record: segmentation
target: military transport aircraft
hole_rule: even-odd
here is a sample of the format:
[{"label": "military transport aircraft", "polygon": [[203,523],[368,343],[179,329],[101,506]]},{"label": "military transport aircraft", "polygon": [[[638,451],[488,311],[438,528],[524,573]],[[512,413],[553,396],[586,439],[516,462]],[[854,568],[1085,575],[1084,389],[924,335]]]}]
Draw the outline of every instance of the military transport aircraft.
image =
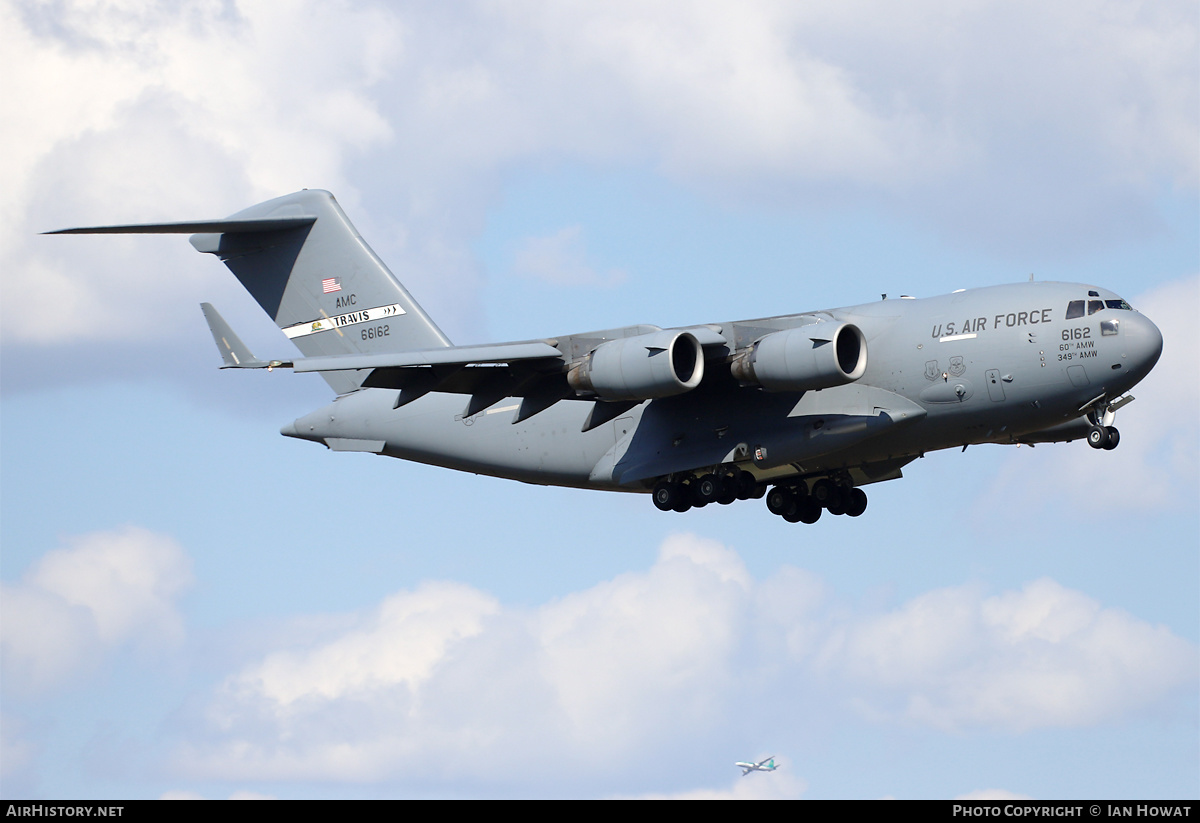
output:
[{"label": "military transport aircraft", "polygon": [[770,772],[775,770],[779,767],[774,763],[774,755],[756,763],[752,762],[738,762],[734,764],[742,769],[742,776],[744,777],[754,771],[763,771]]},{"label": "military transport aircraft", "polygon": [[226,367],[320,373],[336,393],[334,402],[283,427],[282,434],[323,444],[334,451],[366,452],[539,484],[649,493],[658,509],[675,511],[766,496],[767,509],[791,522],[815,522],[823,513],[860,516],[868,505],[864,485],[901,477],[901,467],[931,451],[982,443],[1029,444],[1085,439],[1094,448],[1113,449],[1120,440],[1113,416],[1158,360],[1163,345],[1159,329],[1116,294],[1091,285],[1033,282],[965,290],[926,299],[903,297],[851,307],[667,329],[642,325],[491,345],[454,346],[359,235],[330,193],[307,189],[257,205],[221,220],[68,229],[53,233],[188,233],[195,249],[219,257],[305,357],[257,359],[209,303],[202,306]]}]

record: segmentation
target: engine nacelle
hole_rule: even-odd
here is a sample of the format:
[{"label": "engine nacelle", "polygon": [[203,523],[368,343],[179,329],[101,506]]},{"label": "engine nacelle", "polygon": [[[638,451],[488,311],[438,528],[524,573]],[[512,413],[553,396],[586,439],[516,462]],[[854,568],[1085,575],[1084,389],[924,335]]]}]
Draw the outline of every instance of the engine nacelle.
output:
[{"label": "engine nacelle", "polygon": [[865,372],[867,361],[867,350],[865,337],[860,329],[851,323],[825,321],[769,334],[760,339],[749,349],[738,356],[731,365],[732,375],[744,385],[759,385],[770,391],[803,391],[827,388],[852,382],[860,378]]},{"label": "engine nacelle", "polygon": [[612,340],[602,344],[570,368],[567,381],[577,392],[593,394],[603,400],[611,401],[652,399],[680,394],[695,388],[703,379],[704,359],[702,347],[695,336],[685,331],[663,330],[627,338]]}]

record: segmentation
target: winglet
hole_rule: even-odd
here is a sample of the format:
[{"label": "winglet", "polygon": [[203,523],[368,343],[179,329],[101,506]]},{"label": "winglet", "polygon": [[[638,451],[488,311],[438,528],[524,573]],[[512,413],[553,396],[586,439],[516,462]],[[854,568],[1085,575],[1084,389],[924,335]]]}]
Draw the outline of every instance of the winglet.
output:
[{"label": "winglet", "polygon": [[256,358],[212,305],[208,303],[202,303],[201,308],[223,360],[222,368],[269,368],[292,365],[283,361],[263,361]]}]

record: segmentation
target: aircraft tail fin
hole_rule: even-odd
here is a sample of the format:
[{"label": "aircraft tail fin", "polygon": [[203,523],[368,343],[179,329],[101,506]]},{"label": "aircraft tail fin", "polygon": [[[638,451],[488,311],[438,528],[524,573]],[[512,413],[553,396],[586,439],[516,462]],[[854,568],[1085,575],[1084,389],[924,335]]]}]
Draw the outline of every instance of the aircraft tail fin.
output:
[{"label": "aircraft tail fin", "polygon": [[[217,255],[306,357],[352,354],[380,354],[450,346],[450,341],[360,236],[329,191],[305,190],[255,205],[225,219],[202,221],[68,229],[58,233],[188,233],[196,250]],[[322,375],[338,394],[357,390],[370,371],[322,371]],[[222,357],[240,357],[249,350],[222,346]]]}]

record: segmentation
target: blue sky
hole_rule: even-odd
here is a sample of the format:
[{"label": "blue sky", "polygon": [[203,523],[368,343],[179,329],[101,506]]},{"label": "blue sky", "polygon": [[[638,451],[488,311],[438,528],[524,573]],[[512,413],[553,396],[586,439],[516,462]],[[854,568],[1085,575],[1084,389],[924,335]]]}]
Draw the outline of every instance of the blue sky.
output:
[{"label": "blue sky", "polygon": [[[961,797],[1195,797],[1200,791],[1200,435],[1196,321],[1200,298],[1200,120],[1194,3],[983,3],[950,11],[942,4],[464,3],[445,8],[400,3],[2,3],[0,209],[0,794],[6,797]],[[1036,278],[1096,283],[1121,293],[1163,329],[1165,355],[1119,416],[1121,448],[1097,453],[1081,443],[932,453],[874,489],[866,516],[790,526],[756,502],[663,515],[644,497],[536,487],[358,454],[337,454],[279,436],[278,428],[329,400],[315,375],[222,373],[197,303],[213,301],[259,356],[286,355],[290,346],[224,268],[177,237],[39,237],[38,232],[72,225],[216,217],[304,186],[331,189],[366,239],[457,343],[528,338],[636,323],[670,326],[806,310]],[[774,754],[782,769],[741,779],[732,761]]]}]

